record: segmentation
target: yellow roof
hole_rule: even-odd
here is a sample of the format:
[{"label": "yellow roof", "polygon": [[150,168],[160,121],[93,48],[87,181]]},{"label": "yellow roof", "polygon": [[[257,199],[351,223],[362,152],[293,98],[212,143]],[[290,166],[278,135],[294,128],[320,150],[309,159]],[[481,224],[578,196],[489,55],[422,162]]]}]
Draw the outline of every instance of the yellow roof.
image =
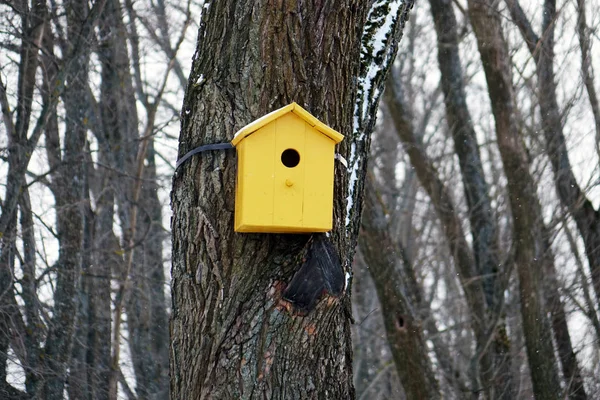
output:
[{"label": "yellow roof", "polygon": [[338,143],[343,140],[344,136],[338,132],[324,124],[296,103],[295,102],[271,112],[245,126],[237,132],[231,142],[234,147],[243,139],[264,126],[289,112],[292,112],[301,118],[312,126],[317,130],[330,138],[336,143]]}]

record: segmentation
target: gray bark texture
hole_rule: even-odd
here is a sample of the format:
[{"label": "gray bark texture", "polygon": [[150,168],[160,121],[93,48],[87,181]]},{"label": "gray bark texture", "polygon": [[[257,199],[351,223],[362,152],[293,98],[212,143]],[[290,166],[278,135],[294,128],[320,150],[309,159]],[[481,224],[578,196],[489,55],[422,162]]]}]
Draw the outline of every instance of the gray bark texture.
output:
[{"label": "gray bark texture", "polygon": [[[87,105],[82,101],[86,96],[88,73],[89,51],[83,50],[81,55],[72,61],[72,69],[78,72],[69,77],[64,95],[66,114],[66,128],[64,138],[62,158],[60,150],[53,155],[62,161],[52,175],[53,191],[57,209],[57,219],[59,246],[59,258],[57,264],[57,280],[54,316],[50,325],[45,348],[40,355],[45,370],[53,372],[44,381],[41,390],[42,397],[49,399],[62,399],[73,340],[78,310],[77,295],[79,291],[82,261],[83,227],[84,215],[80,206],[83,196],[83,165],[86,134]],[[79,39],[81,26],[88,13],[88,6],[83,3],[74,3],[67,9],[68,37],[75,44]],[[30,384],[29,393],[40,393],[31,387],[35,381]]]},{"label": "gray bark texture", "polygon": [[[171,349],[171,397],[179,399],[201,399],[262,398],[285,399],[309,398],[354,399],[350,326],[349,290],[339,299],[323,299],[312,312],[302,318],[280,306],[281,292],[299,266],[298,256],[309,235],[239,234],[233,233],[233,220],[236,161],[233,151],[201,153],[184,164],[174,177],[172,194],[173,238]],[[211,3],[203,18],[196,52],[183,106],[179,156],[199,145],[229,141],[237,129],[275,109],[295,101],[321,120],[348,137],[338,150],[347,157],[353,137],[352,125],[360,66],[361,36],[370,6],[369,2],[342,1],[326,2],[267,1],[263,2],[225,0]],[[348,272],[357,230],[346,236],[345,219],[348,176],[342,165],[336,162],[334,201],[334,228],[330,237],[339,252],[343,267]],[[402,5],[398,23],[404,23],[411,2]],[[364,167],[358,171],[359,182],[364,179]],[[359,212],[353,215],[354,226],[358,226]],[[368,144],[358,154],[366,158]]]}]

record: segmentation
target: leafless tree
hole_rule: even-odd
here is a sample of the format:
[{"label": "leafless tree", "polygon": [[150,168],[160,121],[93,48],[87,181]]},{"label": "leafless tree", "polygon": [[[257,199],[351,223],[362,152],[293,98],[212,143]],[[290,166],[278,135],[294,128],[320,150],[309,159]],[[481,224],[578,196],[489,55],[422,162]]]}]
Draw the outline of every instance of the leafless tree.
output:
[{"label": "leafless tree", "polygon": [[[497,399],[597,398],[600,392],[600,363],[598,171],[600,129],[596,81],[598,4],[581,0],[559,3],[547,0],[537,9],[527,2],[481,0],[416,2],[404,29],[409,4],[386,0],[359,2],[256,2],[227,0],[174,2],[169,0],[26,1],[0,0],[0,361],[0,398],[143,399],[185,398],[315,397],[374,399],[403,398]],[[308,314],[291,313],[279,299],[301,263],[309,235],[234,234],[232,230],[235,159],[232,151],[202,153],[181,166],[173,178],[176,157],[201,144],[227,141],[240,126],[294,100],[347,137],[336,149],[348,163],[335,162],[335,227],[329,237],[340,255],[348,283],[341,297],[324,299]],[[172,293],[165,267],[171,267],[168,198],[173,183]]]},{"label": "leafless tree", "polygon": [[[519,21],[509,1],[506,9],[493,2],[470,2],[465,9],[458,3],[431,1],[432,20],[413,20],[424,12],[419,4],[403,44],[411,48],[398,60],[398,73],[388,82],[386,103],[391,111],[382,113],[381,130],[399,133],[403,149],[387,168],[384,154],[374,153],[378,199],[392,232],[398,220],[413,224],[412,242],[406,242],[406,234],[393,234],[396,267],[386,262],[388,274],[396,274],[405,286],[411,281],[401,266],[411,252],[418,290],[446,299],[442,307],[432,314],[432,323],[422,316],[435,372],[448,377],[441,348],[454,359],[458,380],[440,379],[440,385],[449,384],[454,396],[487,398],[528,396],[529,390],[539,398],[565,397],[587,398],[598,389],[593,366],[576,354],[582,351],[595,357],[598,326],[594,294],[588,291],[587,270],[579,255],[579,241],[586,246],[583,233],[574,239],[568,204],[544,189],[557,152],[568,158],[567,140],[563,136],[561,148],[551,147],[547,135],[537,138],[537,132],[556,131],[570,125],[569,110],[578,99],[567,99],[566,109],[556,111],[558,128],[542,129],[553,113],[543,112],[541,91],[561,81],[556,78],[540,77],[540,51],[553,57],[553,38],[549,39],[564,10],[554,11],[552,3],[543,15],[541,34],[530,47],[535,69],[522,64],[518,47],[526,48],[516,26],[528,22],[522,13]],[[568,50],[583,53],[581,89],[590,100],[588,117],[593,123],[593,90],[587,71],[591,71],[590,37],[580,3],[560,34],[579,38],[580,48]],[[462,300],[468,307],[464,321],[471,321],[471,330],[458,325],[443,331],[452,337],[465,336],[467,347],[461,347],[456,339],[436,343],[440,336],[436,325],[446,326],[456,312],[455,303]],[[457,274],[440,284],[437,260],[426,244],[430,241],[449,245],[447,268],[456,268]],[[428,23],[436,28],[439,69],[432,68],[424,55],[418,62],[405,55],[419,54],[419,45],[433,47]],[[407,209],[406,188],[415,173],[426,195],[424,204]],[[440,232],[416,230],[432,206],[439,221]],[[369,354],[361,345],[393,352],[394,340],[389,340],[390,348],[369,342],[357,333],[359,354]],[[371,307],[385,319],[398,303],[381,300]],[[573,337],[581,337],[581,324],[572,322],[581,317],[588,318],[591,336],[585,336],[585,346]],[[359,388],[369,387],[369,394],[387,391],[380,381],[372,384],[367,380]],[[592,187],[582,188],[571,171],[571,178],[583,197]],[[439,72],[439,86],[428,86],[428,77]],[[408,164],[401,178],[393,177],[398,164]],[[408,306],[427,310],[426,306],[411,298]],[[481,52],[476,57],[470,46],[474,38]],[[462,294],[453,283],[457,275],[463,284]],[[530,114],[514,106],[522,102],[530,107]],[[377,266],[372,259],[364,265],[372,273]],[[441,91],[445,103],[443,108],[434,100]],[[486,301],[473,301],[477,289]],[[393,152],[395,145],[389,142],[384,148]],[[556,62],[545,60],[550,71]],[[510,45],[503,35],[512,34]],[[489,106],[493,119],[484,114]],[[469,96],[481,102],[469,104]],[[563,157],[562,167],[571,169]],[[366,236],[374,234],[367,229],[361,233]],[[411,42],[413,29],[418,39]],[[403,219],[408,209],[412,218]],[[557,105],[556,87],[552,96]],[[430,277],[421,282],[420,274]],[[384,281],[394,281],[387,274]],[[563,395],[556,383],[563,385]],[[473,354],[468,346],[476,346]]]},{"label": "leafless tree", "polygon": [[[183,90],[183,84],[168,84],[168,75],[183,73],[177,55],[188,34],[192,4],[154,3],[149,12],[130,2],[100,0],[93,2],[3,2],[0,81],[3,127],[9,135],[1,167],[7,171],[0,223],[2,232],[0,310],[0,398],[62,398],[65,392],[71,398],[117,398],[118,388],[130,398],[168,398],[168,314],[163,249],[167,236],[162,224],[163,206],[157,190],[161,177],[155,164],[159,154],[154,143],[166,121],[177,119],[170,90]],[[165,66],[153,75],[145,62],[149,46],[158,47]],[[129,348],[129,355],[123,358],[119,349],[124,342]],[[167,10],[177,11],[176,23],[167,18]]]}]

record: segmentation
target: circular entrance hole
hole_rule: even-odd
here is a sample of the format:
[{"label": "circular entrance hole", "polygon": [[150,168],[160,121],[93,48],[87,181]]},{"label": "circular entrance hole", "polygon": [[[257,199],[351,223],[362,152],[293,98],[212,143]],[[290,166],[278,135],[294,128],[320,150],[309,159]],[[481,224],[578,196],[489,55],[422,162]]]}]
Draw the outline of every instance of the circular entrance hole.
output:
[{"label": "circular entrance hole", "polygon": [[281,158],[281,160],[284,165],[289,168],[291,168],[295,167],[299,164],[300,160],[300,156],[298,152],[296,150],[292,149],[287,149],[282,153]]}]

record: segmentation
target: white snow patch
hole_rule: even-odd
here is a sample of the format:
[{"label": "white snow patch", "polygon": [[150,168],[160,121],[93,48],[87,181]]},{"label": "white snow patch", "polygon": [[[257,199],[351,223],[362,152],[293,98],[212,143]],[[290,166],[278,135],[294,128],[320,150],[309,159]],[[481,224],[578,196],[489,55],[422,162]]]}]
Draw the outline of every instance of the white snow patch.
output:
[{"label": "white snow patch", "polygon": [[[374,34],[371,42],[372,48],[371,57],[373,58],[381,52],[385,50],[386,43],[391,32],[392,25],[400,7],[403,3],[403,1],[389,3],[389,11],[385,16],[385,21],[377,30]],[[381,69],[381,65],[373,62],[371,62],[364,77],[359,78],[359,87],[362,88],[363,99],[361,116],[363,117],[367,114],[370,103],[368,101],[364,101],[371,89],[371,83]],[[377,19],[369,22],[374,24],[382,19]],[[364,58],[364,52],[361,52],[361,58]],[[376,94],[370,98],[377,99]],[[371,10],[375,9],[378,5],[374,5]]]},{"label": "white snow patch", "polygon": [[355,186],[357,179],[357,177],[358,161],[355,166],[352,167],[349,183],[349,191],[350,191],[349,195],[347,199],[347,207],[346,222],[346,226],[350,226],[350,212],[353,206],[353,197]]},{"label": "white snow patch", "polygon": [[334,157],[334,159],[338,161],[347,169],[348,168],[348,164],[347,160],[339,153],[336,153]]},{"label": "white snow patch", "polygon": [[373,47],[375,55],[385,47],[385,43],[389,33],[392,25],[400,7],[403,3],[403,1],[398,1],[390,4],[390,8],[389,12],[385,16],[385,21],[383,25],[378,30],[374,37],[375,41]]},{"label": "white snow patch", "polygon": [[[401,0],[388,3],[388,12],[383,15],[376,17],[372,16],[373,12],[383,6],[385,2],[378,2],[372,5],[367,18],[368,22],[362,35],[372,35],[368,43],[362,47],[361,60],[367,60],[367,53],[371,59],[366,69],[366,73],[358,79],[358,94],[353,117],[353,131],[355,139],[351,146],[351,153],[348,161],[350,174],[347,199],[346,226],[350,225],[350,212],[354,205],[355,186],[358,178],[358,171],[360,160],[356,153],[356,143],[365,141],[365,133],[360,122],[365,120],[372,102],[378,100],[382,88],[376,87],[371,96],[372,82],[384,66],[377,62],[385,54],[379,54],[386,51],[386,46],[392,33],[393,24],[398,15],[400,8],[404,2]],[[374,32],[368,32],[373,26],[377,26]],[[384,58],[383,64],[389,61]]]},{"label": "white snow patch", "polygon": [[344,289],[345,291],[348,287],[350,279],[351,276],[349,272],[346,272],[345,275],[345,285]]},{"label": "white snow patch", "polygon": [[358,160],[356,160],[356,144],[354,141],[351,145],[350,157],[350,161],[351,165],[349,169],[350,171],[350,176],[349,180],[348,189],[346,216],[345,224],[348,226],[350,225],[350,212],[353,206],[354,201],[353,198],[355,185],[357,180]]}]

